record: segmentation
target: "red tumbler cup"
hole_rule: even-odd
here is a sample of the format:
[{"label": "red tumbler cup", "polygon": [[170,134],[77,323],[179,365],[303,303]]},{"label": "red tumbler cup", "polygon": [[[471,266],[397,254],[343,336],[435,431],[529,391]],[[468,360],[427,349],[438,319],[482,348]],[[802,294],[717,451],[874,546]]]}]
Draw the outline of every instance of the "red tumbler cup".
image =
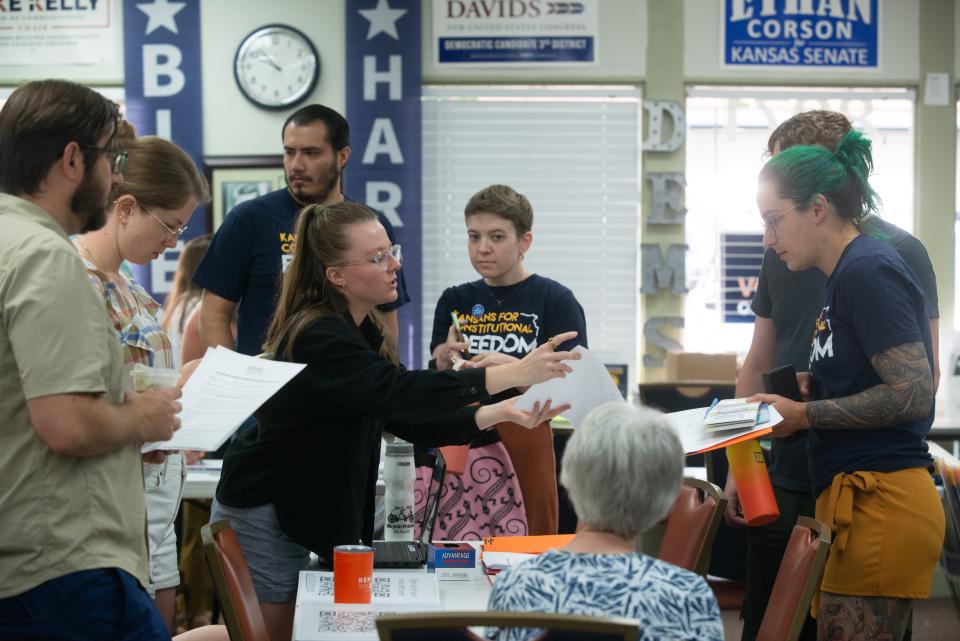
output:
[{"label": "red tumbler cup", "polygon": [[367,604],[371,603],[371,584],[372,580],[374,551],[370,547],[358,545],[343,545],[334,547],[334,603]]}]

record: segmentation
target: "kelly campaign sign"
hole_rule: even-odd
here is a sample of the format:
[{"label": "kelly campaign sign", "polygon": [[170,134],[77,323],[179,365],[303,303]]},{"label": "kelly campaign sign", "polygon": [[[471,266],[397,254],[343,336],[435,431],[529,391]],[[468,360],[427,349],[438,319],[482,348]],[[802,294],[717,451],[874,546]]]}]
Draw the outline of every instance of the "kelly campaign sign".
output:
[{"label": "kelly campaign sign", "polygon": [[399,331],[398,344],[401,360],[409,367],[418,368],[420,360],[422,299],[421,162],[421,0],[348,0],[346,4],[346,60],[347,118],[350,124],[352,152],[345,175],[346,192],[384,215],[393,225],[403,250],[403,273],[411,302],[398,309]]},{"label": "kelly campaign sign", "polygon": [[735,67],[754,66],[816,68],[878,68],[878,46],[879,0],[724,0],[723,39],[723,65]]},{"label": "kelly campaign sign", "polygon": [[519,64],[551,65],[562,64],[595,64],[597,56],[599,0],[581,0],[565,2],[542,0],[433,0],[433,38],[437,64],[458,64],[512,66]]},{"label": "kelly campaign sign", "polygon": [[116,0],[0,0],[0,64],[11,66],[101,64],[113,63],[115,57],[114,28],[116,17]]},{"label": "kelly campaign sign", "polygon": [[[186,151],[200,168],[204,166],[203,145],[201,54],[199,0],[149,0],[126,0],[123,11],[126,119],[134,125],[138,135],[156,135],[174,142]],[[169,291],[183,242],[207,231],[202,207],[198,207],[189,221],[186,234],[174,250],[169,250],[146,266],[133,266],[137,280],[160,302]]]}]

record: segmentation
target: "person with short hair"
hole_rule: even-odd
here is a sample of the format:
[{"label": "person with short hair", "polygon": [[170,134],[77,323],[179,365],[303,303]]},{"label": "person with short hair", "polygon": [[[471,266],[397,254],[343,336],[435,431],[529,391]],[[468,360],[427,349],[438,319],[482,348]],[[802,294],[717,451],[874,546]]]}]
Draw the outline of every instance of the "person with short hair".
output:
[{"label": "person with short hair", "polygon": [[[223,345],[244,354],[258,355],[262,350],[270,320],[274,313],[282,275],[291,263],[296,243],[295,230],[296,217],[304,206],[314,204],[328,205],[344,201],[342,174],[351,156],[348,122],[342,115],[326,106],[315,104],[302,107],[288,117],[282,126],[283,168],[286,186],[255,199],[240,203],[229,213],[215,234],[211,245],[194,276],[194,282],[203,289],[199,320],[201,334],[206,346]],[[397,308],[409,301],[403,276],[399,274],[397,299],[383,306],[387,324],[397,337]],[[377,217],[394,245],[396,236],[389,221],[378,212]],[[236,339],[232,329],[236,315]]]},{"label": "person with short hair", "polygon": [[[560,477],[580,521],[574,540],[562,548],[550,550],[515,567],[506,568],[496,579],[487,606],[491,610],[625,617],[639,619],[638,641],[686,640],[722,641],[723,631],[717,601],[703,577],[636,551],[635,537],[665,518],[675,501],[683,479],[684,454],[680,441],[663,414],[652,409],[634,407],[624,402],[610,402],[592,411],[573,433],[564,452]],[[536,630],[492,629],[487,635],[498,641],[511,641],[535,636]]]},{"label": "person with short hair", "polygon": [[[755,317],[752,341],[737,380],[736,397],[745,397],[764,391],[761,374],[776,367],[792,364],[798,373],[809,370],[811,337],[816,319],[823,305],[826,276],[816,268],[792,272],[770,247],[764,252],[757,290],[750,305]],[[798,432],[788,439],[773,438],[768,459],[770,478],[781,517],[771,524],[747,529],[746,591],[743,612],[742,641],[754,641],[765,612],[773,584],[793,528],[799,516],[813,517],[815,511],[807,455],[807,432]],[[934,382],[939,380],[937,344],[939,310],[936,279],[929,256],[922,243],[912,235],[875,215],[870,215],[858,225],[861,230],[890,245],[915,273],[922,287],[926,301],[934,356]],[[819,145],[831,151],[853,127],[846,115],[833,111],[813,110],[797,114],[780,124],[768,138],[767,151],[771,157],[796,145]],[[729,478],[726,487],[728,502],[725,517],[728,524],[745,528],[735,482]],[[801,632],[802,641],[816,638],[816,623],[809,617]]]},{"label": "person with short hair", "polygon": [[573,337],[573,332],[559,335],[523,360],[490,368],[470,368],[458,372],[409,371],[399,365],[395,339],[378,307],[396,300],[402,253],[400,246],[392,243],[373,212],[358,202],[303,207],[296,226],[298,248],[286,273],[264,350],[273,358],[307,366],[256,412],[258,426],[239,435],[227,449],[210,519],[229,519],[246,558],[257,597],[273,640],[290,638],[299,572],[307,567],[312,551],[330,563],[335,545],[372,544],[375,496],[382,431],[386,431],[421,446],[466,443],[482,431],[506,420],[530,427],[570,407],[536,404],[530,412],[515,409],[513,399],[481,407],[466,405],[510,388],[565,376],[571,369],[564,361],[580,356],[555,349]]},{"label": "person with short hair", "polygon": [[764,246],[771,248],[792,272],[816,268],[827,278],[823,305],[815,322],[806,403],[764,393],[751,398],[772,404],[784,419],[773,428],[773,436],[781,440],[807,430],[810,477],[816,502],[816,517],[836,531],[813,610],[820,639],[853,639],[855,631],[868,628],[876,638],[902,639],[913,599],[927,598],[944,537],[944,513],[928,468],[933,463],[924,440],[934,418],[934,361],[927,305],[918,277],[893,248],[859,229],[879,201],[867,179],[873,167],[870,140],[853,130],[841,139],[834,151],[818,146],[793,146],[770,159],[760,173],[757,200],[764,226]]},{"label": "person with short hair", "polygon": [[[551,337],[565,331],[577,331],[577,337],[561,348],[587,347],[586,319],[583,309],[570,289],[551,279],[531,272],[525,267],[524,258],[533,243],[533,208],[527,197],[506,185],[494,184],[480,190],[471,197],[464,210],[469,258],[481,279],[447,288],[436,304],[430,350],[439,370],[450,369],[463,352],[469,351],[480,366],[522,358]],[[475,536],[493,536],[505,534],[554,535],[558,530],[559,502],[552,431],[547,423],[529,431],[505,423],[481,436],[467,455],[467,468],[478,458],[491,462],[503,456],[504,447],[510,460],[501,462],[495,473],[511,477],[510,465],[515,469],[527,523],[527,532],[507,531],[499,521],[476,509],[476,517],[471,520],[472,511],[452,501],[445,503],[447,512],[438,516],[438,521],[450,527],[450,538],[461,538],[468,532]],[[460,343],[451,322],[451,314],[456,314],[466,339],[466,343]],[[448,475],[453,492],[463,492],[464,482],[461,475]],[[511,515],[503,512],[504,524]]]},{"label": "person with short hair", "polygon": [[149,583],[140,445],[145,441],[168,440],[179,426],[179,388],[124,394],[122,347],[68,235],[100,229],[105,223],[111,191],[121,183],[126,154],[117,144],[118,111],[115,105],[91,89],[63,80],[30,81],[13,92],[0,112],[0,310],[0,496],[0,639],[104,639],[155,640],[171,638],[143,586]]}]

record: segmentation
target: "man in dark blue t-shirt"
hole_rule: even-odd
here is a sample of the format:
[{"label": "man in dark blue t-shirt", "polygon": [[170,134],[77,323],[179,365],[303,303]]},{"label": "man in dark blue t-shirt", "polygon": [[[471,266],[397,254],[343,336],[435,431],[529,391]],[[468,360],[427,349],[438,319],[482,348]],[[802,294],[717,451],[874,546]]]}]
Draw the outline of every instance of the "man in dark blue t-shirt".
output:
[{"label": "man in dark blue t-shirt", "polygon": [[[338,112],[321,105],[309,105],[297,111],[286,120],[282,129],[284,170],[287,187],[235,206],[215,234],[211,245],[194,277],[194,282],[204,290],[201,305],[201,336],[207,346],[224,345],[245,354],[255,355],[260,353],[275,307],[282,275],[292,258],[295,244],[294,232],[296,216],[303,207],[312,204],[333,204],[346,199],[341,190],[341,175],[350,155],[348,122]],[[392,331],[397,334],[396,308],[409,301],[402,272],[398,273],[398,296],[396,301],[381,308]],[[392,243],[396,242],[393,228],[387,219],[378,213],[378,217]],[[237,315],[236,342],[231,329],[235,311]]]}]

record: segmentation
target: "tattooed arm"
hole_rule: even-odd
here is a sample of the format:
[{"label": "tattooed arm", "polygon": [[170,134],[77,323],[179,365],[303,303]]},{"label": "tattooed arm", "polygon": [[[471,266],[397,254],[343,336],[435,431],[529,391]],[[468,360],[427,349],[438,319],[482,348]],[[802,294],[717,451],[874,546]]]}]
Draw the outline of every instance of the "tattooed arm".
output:
[{"label": "tattooed arm", "polygon": [[929,413],[933,399],[933,377],[923,344],[918,341],[885,349],[874,355],[870,361],[883,383],[851,396],[835,399],[809,402],[805,406],[805,415],[809,424],[820,428],[875,428],[925,417]]}]

